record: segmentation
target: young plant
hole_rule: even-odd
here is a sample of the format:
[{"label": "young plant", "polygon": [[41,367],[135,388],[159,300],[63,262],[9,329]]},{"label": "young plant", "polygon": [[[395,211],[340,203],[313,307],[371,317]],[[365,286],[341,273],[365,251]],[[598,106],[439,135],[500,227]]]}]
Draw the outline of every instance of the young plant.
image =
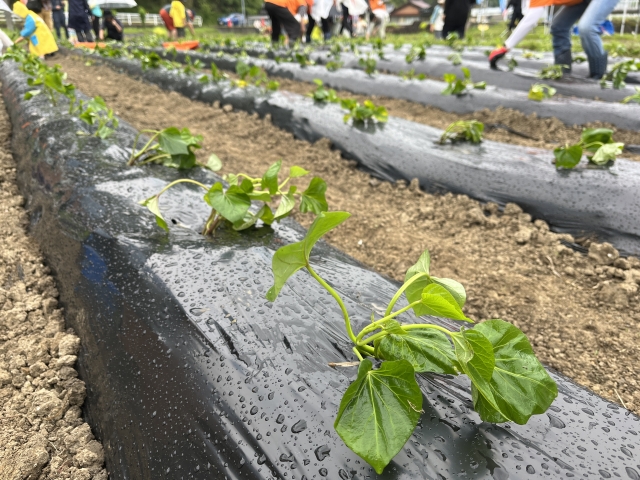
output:
[{"label": "young plant", "polygon": [[508,61],[507,65],[509,71],[513,71],[518,65],[518,63],[516,59],[512,56]]},{"label": "young plant", "polygon": [[462,67],[463,77],[462,79],[458,78],[454,73],[445,73],[443,77],[445,82],[447,82],[447,87],[442,92],[443,95],[463,95],[472,89],[480,89],[484,90],[487,86],[485,81],[473,83],[469,69],[465,67]]},{"label": "young plant", "polygon": [[309,95],[315,102],[322,103],[328,102],[332,103],[336,103],[340,101],[334,89],[328,89],[324,86],[323,82],[319,79],[314,79],[314,83],[316,84],[316,89],[309,94]]},{"label": "young plant", "polygon": [[627,103],[633,102],[640,103],[640,87],[635,87],[636,93],[633,94],[629,96],[622,100],[622,103],[626,104]]},{"label": "young plant", "polygon": [[185,60],[186,65],[182,69],[183,74],[188,75],[186,76],[194,75],[200,72],[203,68],[202,62],[198,59],[192,62],[191,57],[186,55]]},{"label": "young plant", "polygon": [[213,83],[218,83],[221,81],[228,79],[228,75],[220,71],[216,64],[211,63],[211,78],[207,75],[203,75],[198,79],[202,83],[209,83],[210,80]]},{"label": "young plant", "polygon": [[[302,241],[282,247],[275,252],[272,263],[274,284],[266,294],[267,300],[274,302],[288,279],[303,268],[335,299],[341,309],[347,335],[353,345],[353,353],[360,363],[356,380],[346,389],[337,413],[334,428],[345,444],[380,474],[410,438],[422,414],[423,394],[415,377],[418,372],[453,375],[466,374],[471,382],[471,396],[475,410],[483,421],[497,423],[511,421],[525,425],[532,415],[545,413],[557,395],[557,386],[536,357],[526,336],[515,326],[502,320],[491,320],[475,325],[462,311],[467,296],[464,287],[455,280],[435,277],[430,274],[430,258],[428,250],[423,253],[417,263],[408,269],[404,283],[390,301],[382,318],[371,315],[371,322],[358,333],[354,331],[346,306],[337,291],[316,273],[310,262],[310,254],[316,242],[324,235],[345,221],[350,215],[345,212],[331,212],[318,215]],[[399,315],[412,310],[416,316],[429,315],[467,322],[471,326],[454,332],[435,323],[401,323]],[[409,305],[393,310],[402,294],[406,297]]]},{"label": "young plant", "polygon": [[333,61],[333,60],[326,63],[325,66],[327,70],[332,72],[342,68],[343,64],[343,62],[339,61]]},{"label": "young plant", "polygon": [[410,64],[417,60],[424,60],[426,57],[426,49],[424,45],[420,45],[416,46],[412,46],[410,51],[405,57],[406,63]]},{"label": "young plant", "polygon": [[352,99],[340,99],[341,107],[349,112],[344,115],[343,119],[346,124],[351,119],[353,119],[354,123],[368,123],[376,121],[380,123],[385,123],[388,119],[388,112],[385,106],[377,106],[370,100],[365,100],[363,105]]},{"label": "young plant", "polygon": [[[148,163],[158,163],[168,167],[180,169],[190,169],[196,167],[196,158],[193,150],[201,147],[202,135],[192,135],[188,128],[179,129],[173,127],[162,130],[142,130],[136,137],[131,156],[128,162],[128,166],[141,165]],[[147,143],[137,152],[136,149],[139,137],[142,133],[153,134]]]},{"label": "young plant", "polygon": [[568,67],[565,65],[549,65],[542,68],[538,73],[538,77],[544,79],[550,79],[557,80],[562,79],[563,75],[563,69]]},{"label": "young plant", "polygon": [[112,135],[119,124],[118,120],[114,115],[113,110],[108,108],[106,104],[102,98],[98,96],[88,101],[80,101],[78,108],[79,113],[78,118],[91,126],[97,125],[97,129],[94,135],[102,139],[105,139]]},{"label": "young plant", "polygon": [[533,52],[527,51],[522,54],[523,58],[528,59],[540,59],[542,58],[542,54],[538,52]]},{"label": "young plant", "polygon": [[277,81],[270,81],[267,76],[266,72],[261,68],[255,65],[251,66],[241,61],[236,63],[236,72],[240,78],[240,80],[234,82],[235,85],[242,88],[246,87],[250,83],[258,87],[263,86],[268,90],[273,91],[278,90],[279,84]]},{"label": "young plant", "polygon": [[421,81],[427,79],[426,74],[422,73],[417,74],[415,73],[415,69],[411,69],[408,71],[403,71],[399,72],[399,74],[403,80],[411,80],[415,79]]},{"label": "young plant", "polygon": [[602,78],[600,83],[602,88],[612,87],[616,89],[624,88],[626,85],[625,81],[628,73],[640,70],[640,60],[631,59],[626,61],[616,63],[609,72],[606,73]]},{"label": "young plant", "polygon": [[[310,172],[298,166],[292,166],[286,179],[280,183],[278,178],[282,161],[280,160],[269,167],[262,177],[254,178],[242,173],[225,176],[230,186],[225,190],[223,184],[218,182],[209,187],[190,179],[179,179],[166,186],[159,193],[139,203],[145,206],[155,215],[157,225],[168,231],[167,223],[159,208],[159,199],[162,194],[179,183],[193,183],[205,191],[204,200],[212,210],[202,231],[202,235],[212,235],[221,224],[228,223],[237,231],[248,229],[260,221],[269,225],[290,215],[298,200],[301,213],[311,212],[317,215],[328,210],[325,194],[327,185],[320,177],[314,177],[303,192],[298,192],[296,185],[285,188],[291,179],[307,176]],[[251,202],[258,202],[259,206],[255,213],[250,212]]]},{"label": "young plant", "polygon": [[584,151],[590,163],[597,165],[603,165],[615,161],[617,156],[621,154],[625,143],[613,142],[613,131],[609,129],[599,128],[597,129],[584,129],[582,133],[580,142],[572,145],[567,145],[554,149],[555,164],[557,169],[573,169],[580,161]]},{"label": "young plant", "polygon": [[304,50],[306,51],[299,52],[299,51],[294,52],[293,57],[294,57],[294,61],[300,65],[300,67],[304,68],[311,65],[315,65],[315,61],[312,60],[308,51]]},{"label": "young plant", "polygon": [[34,63],[33,57],[26,57],[22,70],[31,77],[26,80],[29,86],[41,88],[28,91],[25,95],[25,100],[28,100],[41,93],[45,93],[52,104],[56,107],[59,96],[62,95],[68,98],[72,106],[75,101],[75,86],[67,81],[67,74],[61,71],[60,64],[50,67],[37,59],[37,63]]},{"label": "young plant", "polygon": [[484,129],[484,123],[474,120],[468,121],[456,121],[449,125],[440,138],[439,143],[444,145],[448,140],[453,143],[460,142],[481,143]]},{"label": "young plant", "polygon": [[361,57],[358,62],[360,66],[364,68],[365,72],[370,76],[373,76],[376,72],[377,61],[373,58],[370,56],[365,57],[367,58]]},{"label": "young plant", "polygon": [[531,100],[540,102],[546,99],[553,97],[556,93],[556,89],[546,84],[537,83],[532,85],[528,94],[528,98]]},{"label": "young plant", "polygon": [[448,55],[447,59],[451,61],[454,66],[460,65],[462,62],[462,57],[460,52],[455,52],[449,55]]}]

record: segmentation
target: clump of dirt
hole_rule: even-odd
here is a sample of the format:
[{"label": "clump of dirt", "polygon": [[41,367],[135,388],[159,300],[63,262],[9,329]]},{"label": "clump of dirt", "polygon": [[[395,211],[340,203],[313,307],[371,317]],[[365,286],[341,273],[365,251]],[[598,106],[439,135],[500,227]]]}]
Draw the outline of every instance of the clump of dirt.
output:
[{"label": "clump of dirt", "polygon": [[102,445],[94,439],[89,426],[81,418],[81,407],[85,398],[86,388],[73,367],[81,342],[71,329],[65,331],[63,312],[58,306],[56,286],[37,247],[27,235],[25,229],[29,219],[22,207],[23,199],[17,189],[15,163],[10,153],[10,125],[4,106],[0,103],[0,479],[5,480],[107,480]]},{"label": "clump of dirt", "polygon": [[[87,68],[81,60],[63,58],[60,62],[74,84],[86,94],[102,96],[115,112],[138,129],[159,129],[171,126],[188,127],[204,136],[203,149],[197,152],[202,161],[214,152],[223,160],[223,173],[245,172],[260,175],[271,164],[282,158],[286,166],[299,165],[324,178],[328,182],[327,198],[331,209],[349,211],[353,217],[326,238],[330,243],[377,271],[399,280],[426,247],[433,253],[433,274],[457,279],[466,286],[469,300],[465,312],[474,319],[502,318],[519,326],[528,336],[542,361],[603,396],[640,413],[640,303],[640,260],[621,258],[611,245],[592,243],[587,256],[563,246],[562,241],[572,241],[571,236],[552,234],[544,221],[534,220],[513,203],[500,212],[496,204],[481,204],[463,195],[431,195],[420,191],[416,182],[392,184],[380,181],[357,169],[355,163],[342,159],[339,152],[331,150],[328,139],[312,144],[294,139],[292,135],[273,126],[270,119],[192,101],[174,92],[170,93],[102,66]],[[301,224],[310,225],[311,217],[295,214]]]},{"label": "clump of dirt", "polygon": [[[500,107],[495,110],[484,109],[470,114],[460,114],[452,113],[430,106],[399,99],[374,95],[369,97],[339,90],[338,96],[344,98],[352,98],[361,102],[371,98],[375,103],[386,107],[389,115],[442,129],[446,129],[451,123],[461,120],[478,120],[485,124],[485,139],[524,146],[553,149],[560,145],[576,143],[580,138],[583,126],[570,126],[555,118],[540,118],[535,114],[526,115],[516,110]],[[603,122],[590,122],[583,127],[590,128],[611,128],[614,132],[615,142],[622,142],[626,145],[640,145],[640,131],[624,130]],[[280,89],[305,95],[316,89],[314,84],[276,77],[271,77],[280,83]],[[640,155],[625,150],[623,154],[624,158],[640,161]]]}]

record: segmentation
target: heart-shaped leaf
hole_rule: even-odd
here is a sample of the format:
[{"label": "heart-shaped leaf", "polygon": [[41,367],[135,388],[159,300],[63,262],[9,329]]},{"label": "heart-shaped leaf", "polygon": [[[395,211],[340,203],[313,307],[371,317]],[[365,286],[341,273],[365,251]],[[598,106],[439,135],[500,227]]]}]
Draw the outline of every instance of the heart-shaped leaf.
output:
[{"label": "heart-shaped leaf", "polygon": [[280,160],[270,166],[265,173],[262,178],[261,183],[262,188],[267,190],[272,195],[276,194],[278,190],[278,174],[281,168],[282,160]]},{"label": "heart-shaped leaf", "polygon": [[434,329],[412,329],[400,335],[393,333],[382,338],[377,349],[385,360],[406,360],[410,362],[416,372],[430,372],[444,374],[457,374],[455,367],[457,363],[453,348],[446,334]]},{"label": "heart-shaped leaf", "polygon": [[435,283],[431,283],[424,288],[421,297],[423,314],[452,319],[469,321],[456,301],[449,291],[442,286]]},{"label": "heart-shaped leaf", "polygon": [[138,203],[142,205],[147,207],[155,216],[156,221],[157,225],[167,231],[169,230],[166,221],[165,221],[159,208],[159,196],[155,195]]},{"label": "heart-shaped leaf", "polygon": [[217,182],[209,190],[204,197],[205,201],[223,217],[233,223],[243,219],[251,204],[249,197],[239,186],[235,185],[230,186],[225,192],[221,183]]},{"label": "heart-shaped leaf", "polygon": [[305,191],[302,192],[300,207],[301,213],[312,212],[317,215],[328,210],[328,205],[325,196],[327,186],[325,181],[318,177],[314,177]]},{"label": "heart-shaped leaf", "polygon": [[218,156],[212,153],[209,157],[207,162],[205,166],[208,169],[215,172],[218,171],[222,168],[222,163]]},{"label": "heart-shaped leaf", "polygon": [[311,251],[316,242],[326,233],[349,218],[350,214],[346,212],[324,212],[317,216],[309,228],[305,237],[302,241],[287,245],[278,249],[274,255],[272,262],[272,268],[274,276],[274,284],[267,293],[266,298],[270,301],[274,302],[280,291],[290,276],[306,265]]},{"label": "heart-shaped leaf", "polygon": [[555,148],[553,152],[555,159],[555,164],[556,168],[561,168],[570,169],[575,167],[580,161],[582,157],[583,151],[582,146],[578,144],[574,145]]},{"label": "heart-shaped leaf", "polygon": [[374,468],[379,475],[405,444],[414,430],[420,417],[422,405],[422,394],[416,381],[413,368],[409,362],[405,360],[383,362],[378,370],[373,370],[373,363],[368,359],[364,359],[360,365],[357,378],[347,389],[340,404],[338,415],[334,424],[335,429],[346,445]]},{"label": "heart-shaped leaf", "polygon": [[495,362],[495,367],[488,383],[496,408],[487,402],[483,396],[474,401],[474,407],[484,421],[502,422],[496,414],[496,409],[502,417],[520,424],[525,424],[533,414],[543,414],[557,396],[557,385],[536,357],[526,336],[516,326],[496,318],[477,325],[472,329],[482,334],[492,345]]}]

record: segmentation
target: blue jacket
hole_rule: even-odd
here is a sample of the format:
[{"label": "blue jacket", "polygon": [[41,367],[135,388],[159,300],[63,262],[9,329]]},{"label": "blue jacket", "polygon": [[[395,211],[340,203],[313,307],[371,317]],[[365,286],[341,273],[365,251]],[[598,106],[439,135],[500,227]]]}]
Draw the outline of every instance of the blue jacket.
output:
[{"label": "blue jacket", "polygon": [[90,9],[87,0],[69,0],[69,10],[68,8],[69,18],[74,17],[89,16]]}]

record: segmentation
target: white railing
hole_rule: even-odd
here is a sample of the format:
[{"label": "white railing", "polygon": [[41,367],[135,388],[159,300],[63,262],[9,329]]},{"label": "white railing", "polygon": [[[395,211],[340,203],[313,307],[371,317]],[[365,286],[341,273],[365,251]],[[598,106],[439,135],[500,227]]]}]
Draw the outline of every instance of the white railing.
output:
[{"label": "white railing", "polygon": [[620,13],[626,11],[630,11],[637,12],[639,7],[640,1],[638,0],[621,0],[616,6],[613,13]]},{"label": "white railing", "polygon": [[[117,13],[116,17],[123,25],[128,26],[141,26],[142,24],[140,14],[136,13]],[[164,26],[164,23],[162,19],[159,14],[147,14],[145,17],[145,25],[150,26],[150,25],[157,26]],[[201,27],[203,23],[203,20],[201,16],[196,16],[193,21],[194,27]]]}]

